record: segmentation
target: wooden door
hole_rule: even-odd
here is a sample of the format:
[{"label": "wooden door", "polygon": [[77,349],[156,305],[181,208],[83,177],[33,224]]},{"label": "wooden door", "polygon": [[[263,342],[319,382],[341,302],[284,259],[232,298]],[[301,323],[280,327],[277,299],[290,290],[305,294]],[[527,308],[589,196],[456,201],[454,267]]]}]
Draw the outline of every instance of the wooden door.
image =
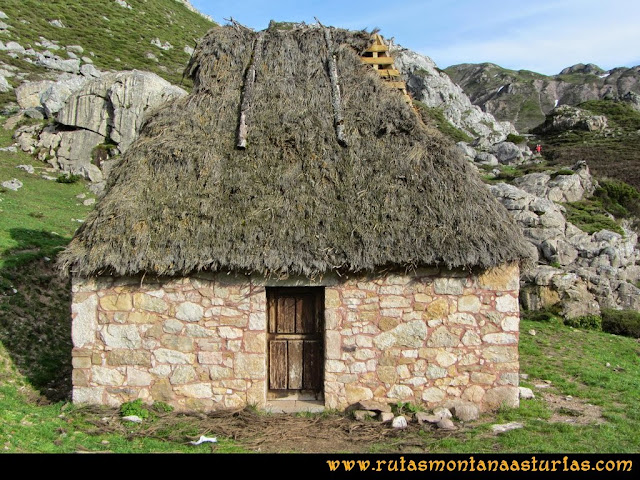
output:
[{"label": "wooden door", "polygon": [[267,288],[268,314],[268,341],[269,389],[271,398],[277,398],[293,396],[300,398],[307,396],[319,398],[322,393],[323,379],[322,373],[324,360],[323,347],[324,316],[323,311],[324,300],[323,288]]}]

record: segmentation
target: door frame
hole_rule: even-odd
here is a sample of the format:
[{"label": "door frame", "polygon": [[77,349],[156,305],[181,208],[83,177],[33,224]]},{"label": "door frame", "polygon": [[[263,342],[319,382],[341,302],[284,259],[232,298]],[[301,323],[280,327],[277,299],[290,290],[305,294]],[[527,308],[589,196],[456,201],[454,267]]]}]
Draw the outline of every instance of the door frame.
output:
[{"label": "door frame", "polygon": [[[267,335],[266,348],[267,380],[266,378],[267,400],[324,400],[324,380],[325,348],[324,287],[279,287],[266,287],[267,307],[267,320],[266,331]],[[308,339],[317,342],[319,349],[316,359],[317,363],[318,375],[316,388],[312,390],[303,388],[297,389],[271,389],[271,341],[286,340],[289,335],[292,340],[303,340]],[[316,330],[313,334],[283,333],[277,333],[271,331],[276,322],[277,308],[277,299],[289,296],[303,294],[312,296],[314,301],[314,310]],[[303,348],[303,365],[304,365],[307,352]]]}]

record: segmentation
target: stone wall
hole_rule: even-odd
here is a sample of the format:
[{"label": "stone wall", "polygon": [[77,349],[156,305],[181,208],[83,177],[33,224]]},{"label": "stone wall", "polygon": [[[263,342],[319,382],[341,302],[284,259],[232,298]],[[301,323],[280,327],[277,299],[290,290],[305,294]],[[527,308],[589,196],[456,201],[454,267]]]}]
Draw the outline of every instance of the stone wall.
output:
[{"label": "stone wall", "polygon": [[451,405],[458,401],[474,402],[484,409],[495,409],[504,404],[514,407],[518,405],[519,365],[518,361],[519,311],[518,297],[519,273],[517,266],[492,269],[478,276],[463,273],[421,269],[413,275],[390,275],[385,277],[348,279],[343,284],[326,288],[326,341],[325,404],[331,408],[343,408],[364,398],[388,402],[408,401],[429,406]]},{"label": "stone wall", "polygon": [[311,284],[305,279],[278,281],[240,275],[199,275],[190,278],[155,280],[136,278],[73,279],[73,402],[114,405],[141,397],[145,402],[164,401],[182,410],[205,410],[265,404],[267,389],[266,287],[272,286],[325,286],[325,367],[324,394],[326,407],[342,409],[359,400],[372,399],[388,402],[407,401],[434,406],[469,400],[486,409],[518,405],[518,267],[510,266],[475,275],[467,273],[421,269],[410,274],[341,277],[329,276]]},{"label": "stone wall", "polygon": [[73,401],[79,403],[117,405],[139,397],[147,402],[164,401],[182,410],[205,410],[240,407],[249,404],[264,405],[266,389],[266,300],[264,287],[251,284],[246,277],[219,275],[206,278],[186,278],[152,282],[135,278],[114,280],[104,279],[74,280],[72,311],[73,367]]}]

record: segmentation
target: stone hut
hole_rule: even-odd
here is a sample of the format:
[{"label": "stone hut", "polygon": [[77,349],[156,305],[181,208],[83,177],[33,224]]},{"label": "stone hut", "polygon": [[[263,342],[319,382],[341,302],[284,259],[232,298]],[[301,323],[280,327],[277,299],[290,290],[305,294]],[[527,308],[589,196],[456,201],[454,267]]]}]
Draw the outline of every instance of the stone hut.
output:
[{"label": "stone hut", "polygon": [[237,25],[215,28],[201,41],[187,69],[194,82],[193,92],[152,114],[110,177],[107,192],[60,258],[61,268],[72,276],[73,402],[115,405],[138,398],[146,402],[163,401],[183,410],[208,410],[306,400],[340,410],[360,400],[419,402],[431,407],[468,400],[485,409],[518,405],[519,265],[528,250],[519,230],[449,141],[423,122],[398,88],[392,88],[360,58],[371,42],[371,34],[317,26],[255,32]]}]

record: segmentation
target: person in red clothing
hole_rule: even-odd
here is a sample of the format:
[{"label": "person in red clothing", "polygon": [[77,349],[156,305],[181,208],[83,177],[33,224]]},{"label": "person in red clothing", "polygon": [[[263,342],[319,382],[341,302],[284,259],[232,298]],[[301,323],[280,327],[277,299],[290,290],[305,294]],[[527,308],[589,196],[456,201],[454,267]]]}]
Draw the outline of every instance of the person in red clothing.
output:
[{"label": "person in red clothing", "polygon": [[535,150],[537,154],[541,154],[541,145],[539,144],[537,144],[535,148]]}]

